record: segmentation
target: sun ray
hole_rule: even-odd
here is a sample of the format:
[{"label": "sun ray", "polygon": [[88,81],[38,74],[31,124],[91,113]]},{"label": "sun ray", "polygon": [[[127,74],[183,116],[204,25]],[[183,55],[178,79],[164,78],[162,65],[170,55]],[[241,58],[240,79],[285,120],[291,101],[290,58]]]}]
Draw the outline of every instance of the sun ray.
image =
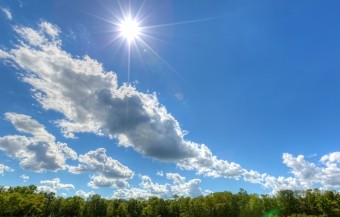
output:
[{"label": "sun ray", "polygon": [[198,19],[185,21],[170,23],[160,24],[156,25],[144,26],[143,29],[144,30],[150,29],[161,28],[175,26],[190,24],[198,23],[202,22],[215,20],[224,18],[224,16],[216,16],[218,17],[213,17]]},{"label": "sun ray", "polygon": [[[152,45],[156,41],[166,44],[167,42],[158,37],[155,37],[153,33],[158,29],[178,26],[210,21],[225,18],[220,16],[176,22],[152,25],[146,25],[151,18],[151,13],[146,13],[144,12],[146,0],[143,0],[139,7],[132,8],[130,1],[122,1],[118,0],[116,9],[112,10],[101,1],[101,4],[109,14],[110,18],[107,18],[81,11],[84,13],[107,23],[113,27],[107,31],[113,36],[108,42],[104,43],[103,48],[115,43],[116,51],[124,49],[125,51],[127,66],[127,81],[129,84],[131,77],[131,66],[133,59],[133,54],[138,56],[142,64],[145,68],[140,48],[148,50],[173,73],[182,78],[175,68],[170,65],[157,51]],[[132,52],[136,50],[136,54]]]},{"label": "sun ray", "polygon": [[179,75],[176,70],[177,69],[175,69],[163,58],[150,46],[145,42],[143,41],[145,40],[140,40],[141,43],[147,48],[155,55],[170,69],[174,72],[176,72],[177,75]]}]

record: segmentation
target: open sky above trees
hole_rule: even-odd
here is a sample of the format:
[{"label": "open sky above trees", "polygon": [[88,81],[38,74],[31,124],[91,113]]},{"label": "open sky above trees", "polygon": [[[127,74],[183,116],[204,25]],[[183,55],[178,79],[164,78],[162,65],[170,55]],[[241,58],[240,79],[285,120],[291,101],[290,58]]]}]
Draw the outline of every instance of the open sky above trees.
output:
[{"label": "open sky above trees", "polygon": [[340,190],[340,76],[339,72],[340,32],[338,14],[340,2],[308,1],[214,1],[119,1],[67,0],[37,1],[5,0],[0,2],[0,176],[0,186],[17,186],[35,184],[40,191],[54,192],[62,196],[88,196],[95,193],[107,198],[156,197],[170,198],[174,195],[194,197],[220,191],[238,192],[241,187],[251,193],[274,193],[282,189],[299,189],[318,188],[324,190]]}]

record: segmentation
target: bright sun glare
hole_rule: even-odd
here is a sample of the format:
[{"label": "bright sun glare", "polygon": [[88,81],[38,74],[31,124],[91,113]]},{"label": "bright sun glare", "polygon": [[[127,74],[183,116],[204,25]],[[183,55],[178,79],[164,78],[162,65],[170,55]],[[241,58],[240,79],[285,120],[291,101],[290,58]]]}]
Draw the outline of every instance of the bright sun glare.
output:
[{"label": "bright sun glare", "polygon": [[139,38],[140,32],[140,30],[139,23],[135,20],[130,17],[127,17],[126,19],[122,21],[119,25],[119,30],[122,37],[126,39],[129,43],[134,40]]}]

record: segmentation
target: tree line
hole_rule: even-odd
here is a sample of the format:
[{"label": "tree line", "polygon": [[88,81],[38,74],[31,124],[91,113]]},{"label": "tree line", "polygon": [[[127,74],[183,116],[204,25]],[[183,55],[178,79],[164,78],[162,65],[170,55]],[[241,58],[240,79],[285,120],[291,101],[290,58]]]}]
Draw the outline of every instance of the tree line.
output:
[{"label": "tree line", "polygon": [[220,217],[286,217],[340,217],[340,193],[336,191],[321,191],[317,189],[300,191],[284,190],[279,191],[274,195],[266,195],[248,194],[245,190],[241,189],[238,193],[224,192],[218,192],[207,195],[194,198],[186,197],[181,197],[174,195],[172,199],[164,199],[155,197],[151,197],[147,199],[140,198],[122,199],[106,199],[97,194],[92,195],[86,199],[76,196],[66,198],[57,196],[53,193],[39,192],[34,184],[29,186],[22,186],[5,188],[0,186],[0,216],[27,216],[70,217],[74,216],[95,217]]}]

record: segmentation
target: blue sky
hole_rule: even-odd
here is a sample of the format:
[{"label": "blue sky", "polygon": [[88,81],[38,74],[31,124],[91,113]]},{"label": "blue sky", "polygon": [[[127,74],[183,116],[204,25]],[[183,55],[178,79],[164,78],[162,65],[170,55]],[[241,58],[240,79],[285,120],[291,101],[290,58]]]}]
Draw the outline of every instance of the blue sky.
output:
[{"label": "blue sky", "polygon": [[[64,196],[79,195],[85,197],[94,192],[107,197],[143,197],[156,196],[168,198],[175,194],[183,196],[197,196],[216,191],[237,191],[242,188],[252,193],[271,193],[281,189],[296,189],[315,188],[339,190],[340,186],[340,103],[339,99],[340,87],[339,62],[340,50],[338,20],[339,2],[302,1],[218,1],[213,4],[206,1],[95,1],[4,1],[0,2],[0,103],[0,186],[36,184],[41,191],[51,191]],[[139,34],[129,42],[119,29],[128,14],[139,23]]]}]

